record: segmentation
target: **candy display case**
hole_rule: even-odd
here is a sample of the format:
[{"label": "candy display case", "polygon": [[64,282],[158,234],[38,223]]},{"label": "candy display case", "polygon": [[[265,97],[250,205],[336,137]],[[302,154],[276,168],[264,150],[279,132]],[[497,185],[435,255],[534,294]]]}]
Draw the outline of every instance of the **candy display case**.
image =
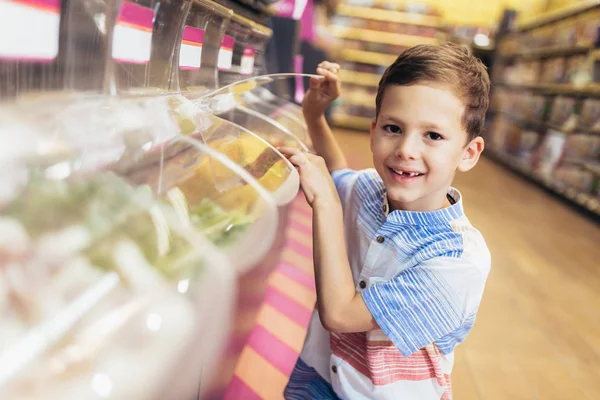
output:
[{"label": "candy display case", "polygon": [[[16,54],[14,44],[0,44],[0,233],[0,321],[7,329],[0,339],[0,392],[3,398],[75,399],[110,398],[213,398],[232,375],[246,335],[239,327],[256,316],[267,286],[267,277],[279,260],[285,237],[289,207],[299,190],[299,173],[272,145],[286,145],[306,149],[305,127],[298,107],[274,96],[265,85],[274,78],[246,79],[264,69],[263,50],[271,32],[240,16],[234,19],[247,33],[229,31],[234,37],[231,76],[219,70],[223,40],[234,12],[208,0],[148,0],[118,1],[64,0],[56,7],[44,0],[15,4],[5,0],[0,7],[14,18],[4,34],[38,21],[18,8],[30,3],[57,15],[58,32],[51,43]],[[231,78],[233,83],[219,92],[219,76]],[[250,117],[251,123],[221,117],[238,114]]]},{"label": "candy display case", "polygon": [[[189,217],[179,211],[180,203],[169,197],[157,200],[149,185],[134,186],[108,168],[85,171],[76,169],[87,156],[76,150],[65,152],[64,138],[56,137],[52,144],[39,151],[24,148],[13,152],[2,170],[3,179],[18,172],[22,178],[2,200],[0,221],[2,266],[0,273],[3,336],[0,342],[0,390],[5,398],[81,399],[102,398],[153,399],[161,392],[180,398],[197,397],[202,377],[208,382],[229,327],[234,298],[234,270],[226,256],[194,227]],[[12,120],[1,118],[0,125],[3,140],[16,125]],[[29,126],[31,136],[42,135]]]}]

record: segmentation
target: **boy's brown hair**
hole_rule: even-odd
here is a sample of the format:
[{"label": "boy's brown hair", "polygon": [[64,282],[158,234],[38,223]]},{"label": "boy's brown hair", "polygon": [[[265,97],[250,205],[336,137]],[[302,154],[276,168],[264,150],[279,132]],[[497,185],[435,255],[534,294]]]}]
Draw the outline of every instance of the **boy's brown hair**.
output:
[{"label": "boy's brown hair", "polygon": [[470,140],[480,135],[482,131],[489,102],[490,81],[486,68],[480,60],[470,55],[464,47],[451,43],[447,43],[440,45],[419,45],[406,50],[385,71],[379,83],[376,101],[376,116],[378,116],[386,87],[393,85],[406,86],[426,81],[443,83],[449,85],[456,96],[464,102],[465,108],[462,119],[463,126],[467,133]]}]

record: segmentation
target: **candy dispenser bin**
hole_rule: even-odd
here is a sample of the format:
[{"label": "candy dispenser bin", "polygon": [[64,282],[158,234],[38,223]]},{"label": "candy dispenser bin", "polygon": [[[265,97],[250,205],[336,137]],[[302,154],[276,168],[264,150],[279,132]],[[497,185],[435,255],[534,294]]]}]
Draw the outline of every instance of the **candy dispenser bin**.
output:
[{"label": "candy dispenser bin", "polygon": [[[227,258],[207,239],[197,232],[179,211],[175,202],[155,199],[149,186],[131,186],[122,178],[106,169],[84,172],[71,168],[87,156],[77,151],[61,158],[58,144],[43,151],[24,148],[20,155],[13,151],[10,164],[26,171],[25,177],[3,201],[0,222],[1,240],[0,305],[3,333],[0,343],[0,391],[5,399],[20,398],[57,399],[126,398],[153,399],[166,392],[179,398],[197,397],[201,376],[211,378],[205,371],[212,371],[229,327],[229,318],[234,292],[234,274]],[[4,139],[12,126],[11,120],[2,118],[0,122],[0,139]],[[15,168],[2,168],[2,176],[14,174]]]},{"label": "candy dispenser bin", "polygon": [[179,82],[181,90],[192,96],[199,96],[218,87],[218,60],[222,39],[227,25],[233,14],[233,11],[209,0],[194,0],[185,21],[178,62],[179,66]]}]

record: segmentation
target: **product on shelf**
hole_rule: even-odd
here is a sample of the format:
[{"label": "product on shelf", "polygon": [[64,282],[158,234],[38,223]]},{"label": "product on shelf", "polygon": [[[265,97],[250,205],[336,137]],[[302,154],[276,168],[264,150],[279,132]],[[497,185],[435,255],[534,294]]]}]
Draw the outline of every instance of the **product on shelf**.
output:
[{"label": "product on shelf", "polygon": [[556,168],[553,177],[555,181],[564,185],[575,189],[579,192],[587,193],[589,194],[593,193],[595,176],[593,172],[588,169],[583,165],[579,163],[564,163]]},{"label": "product on shelf", "polygon": [[549,129],[545,136],[534,157],[534,167],[541,176],[547,179],[551,179],[555,168],[562,154],[567,135],[563,132],[551,129]]},{"label": "product on shelf", "polygon": [[592,46],[598,37],[598,30],[600,18],[600,9],[595,9],[587,12],[581,15],[577,18],[578,27],[576,37],[576,44],[582,46]]},{"label": "product on shelf", "polygon": [[529,130],[525,130],[521,132],[520,143],[520,156],[526,155],[530,155],[538,143],[540,138],[540,134],[536,131]]},{"label": "product on shelf", "polygon": [[581,111],[580,122],[580,128],[587,129],[595,131],[600,131],[600,99],[589,98],[584,100]]},{"label": "product on shelf", "polygon": [[546,60],[542,63],[541,70],[542,71],[541,78],[541,83],[560,83],[564,81],[566,64],[566,59],[563,57],[556,57],[554,58],[550,58]]},{"label": "product on shelf", "polygon": [[592,160],[600,158],[600,135],[581,132],[568,135],[564,147],[563,159],[573,162],[574,161]]},{"label": "product on shelf", "polygon": [[569,132],[576,128],[578,119],[575,109],[576,103],[576,99],[571,97],[557,96],[554,101],[550,115],[550,121],[553,125],[558,126],[565,132]]}]

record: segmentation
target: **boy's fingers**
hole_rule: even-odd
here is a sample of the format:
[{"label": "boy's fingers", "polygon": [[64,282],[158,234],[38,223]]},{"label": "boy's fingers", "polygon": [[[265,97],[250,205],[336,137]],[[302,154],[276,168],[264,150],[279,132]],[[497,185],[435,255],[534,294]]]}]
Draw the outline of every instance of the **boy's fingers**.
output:
[{"label": "boy's fingers", "polygon": [[324,78],[322,77],[311,77],[309,83],[310,81],[310,87],[311,89],[315,89],[319,88],[320,84],[324,81]]},{"label": "boy's fingers", "polygon": [[338,75],[328,70],[321,69],[319,73],[323,76],[329,80],[337,82],[339,79]]},{"label": "boy's fingers", "polygon": [[336,63],[332,63],[327,61],[324,61],[318,65],[318,67],[331,70],[337,70],[341,69],[341,67],[340,65]]}]

